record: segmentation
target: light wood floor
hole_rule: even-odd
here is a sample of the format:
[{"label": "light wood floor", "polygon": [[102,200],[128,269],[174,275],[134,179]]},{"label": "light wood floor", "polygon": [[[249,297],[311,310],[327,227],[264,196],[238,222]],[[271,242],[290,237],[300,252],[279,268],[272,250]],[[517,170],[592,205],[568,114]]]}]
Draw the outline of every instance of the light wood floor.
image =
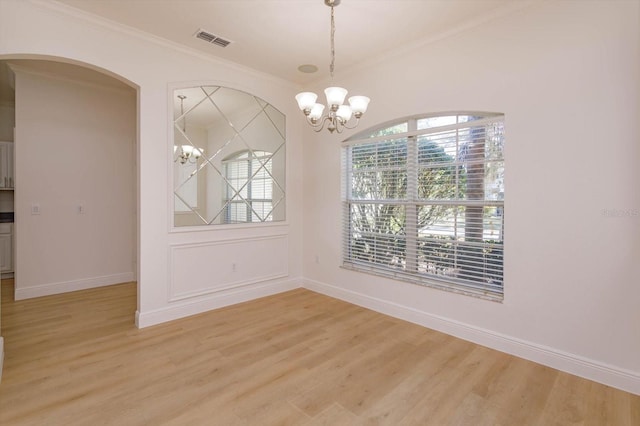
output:
[{"label": "light wood floor", "polygon": [[135,287],[133,283],[23,301],[13,302],[13,283],[8,279],[2,282],[2,330],[6,350],[5,369],[0,389],[0,425],[365,425],[640,425],[640,397],[607,387],[333,299],[301,289],[138,331],[133,323],[136,300]]}]

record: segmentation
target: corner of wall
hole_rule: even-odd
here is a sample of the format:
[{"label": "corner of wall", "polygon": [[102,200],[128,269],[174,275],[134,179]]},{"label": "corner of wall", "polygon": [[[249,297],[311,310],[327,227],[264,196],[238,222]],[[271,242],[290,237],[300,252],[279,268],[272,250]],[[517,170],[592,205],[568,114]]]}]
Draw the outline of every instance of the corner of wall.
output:
[{"label": "corner of wall", "polygon": [[156,310],[144,312],[136,311],[135,320],[137,328],[143,328],[178,319],[206,312],[212,310],[292,290],[303,287],[303,282],[302,278],[289,278],[281,280],[258,283],[233,289],[230,291],[222,291],[211,293],[205,296],[194,297],[189,300],[182,300],[177,302],[171,303],[167,306]]}]

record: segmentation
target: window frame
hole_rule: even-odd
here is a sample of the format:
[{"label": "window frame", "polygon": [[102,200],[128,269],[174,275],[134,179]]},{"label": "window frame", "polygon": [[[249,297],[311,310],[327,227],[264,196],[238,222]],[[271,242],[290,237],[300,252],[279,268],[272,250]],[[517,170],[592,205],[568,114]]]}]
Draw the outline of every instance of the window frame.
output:
[{"label": "window frame", "polygon": [[[342,268],[362,272],[496,301],[504,300],[504,114],[496,113],[458,111],[433,114],[418,115],[390,121],[359,133],[343,142],[342,187],[343,222],[342,229]],[[492,162],[502,164],[501,199],[492,200],[460,199],[457,192],[461,179],[456,171],[456,197],[452,199],[421,199],[419,195],[419,175],[421,168],[430,168],[420,165],[419,152],[420,137],[446,131],[456,130],[456,138],[461,129],[472,129],[492,125],[500,127],[501,144],[500,157],[489,161],[483,156],[482,165]],[[492,259],[489,265],[484,265],[485,271],[483,277],[490,276],[485,284],[442,274],[420,271],[419,263],[420,259],[419,248],[421,241],[429,239],[420,236],[419,209],[425,206],[437,206],[442,208],[465,209],[465,215],[468,207],[472,207],[477,216],[478,207],[482,207],[481,214],[481,242],[459,240],[458,232],[462,228],[456,223],[453,228],[454,237],[449,240],[453,248],[453,261],[462,264],[462,258],[469,264],[484,258]],[[353,167],[352,147],[406,139],[406,196],[396,199],[359,199],[353,195]],[[392,266],[375,261],[357,259],[363,252],[354,249],[356,226],[352,220],[352,209],[355,205],[380,205],[404,206],[404,234],[395,234],[396,241],[404,241],[404,260],[404,264]],[[495,209],[495,217],[500,218],[498,240],[485,240],[484,219],[486,208]],[[455,116],[457,123],[418,129],[417,124],[419,120]],[[455,162],[456,167],[460,166],[458,147],[459,139],[456,139]],[[398,128],[397,132],[390,134],[381,134],[385,129]],[[460,117],[480,117],[460,123]],[[483,184],[488,171],[483,167]],[[499,275],[488,275],[487,268]],[[475,263],[469,270],[480,269]],[[378,233],[378,237],[389,234]],[[468,249],[475,244],[476,249]],[[467,257],[469,252],[475,257]],[[470,135],[471,141],[476,136]]]},{"label": "window frame", "polygon": [[[260,151],[244,150],[235,153],[222,160],[222,165],[224,170],[223,189],[223,198],[222,202],[225,207],[225,224],[252,223],[264,223],[273,221],[273,197],[257,199],[252,197],[256,174],[265,173],[270,177],[256,179],[262,181],[269,181],[273,186],[273,178],[271,174],[272,160],[273,153],[266,151]],[[246,176],[240,177],[244,181],[234,196],[229,197],[229,191],[234,191],[229,182],[240,179],[236,177],[230,177],[229,166],[233,164],[246,163]],[[270,203],[271,207],[266,217],[261,220],[254,220],[254,216],[258,216],[254,209],[254,203]],[[245,206],[246,213],[246,218],[252,220],[232,220],[232,216],[231,207],[238,204]],[[235,199],[235,195],[241,194],[246,187],[246,196],[239,199]],[[254,166],[257,161],[257,168],[254,172]],[[264,158],[268,161],[263,162]]]}]

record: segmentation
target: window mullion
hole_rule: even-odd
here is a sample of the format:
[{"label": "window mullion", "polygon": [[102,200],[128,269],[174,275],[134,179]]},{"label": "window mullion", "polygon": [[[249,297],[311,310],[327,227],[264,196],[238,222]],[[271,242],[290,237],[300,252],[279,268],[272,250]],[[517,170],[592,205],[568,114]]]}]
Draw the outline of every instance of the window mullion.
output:
[{"label": "window mullion", "polygon": [[246,209],[246,216],[248,221],[251,222],[253,221],[251,203],[252,205],[252,180],[250,180],[252,173],[253,162],[252,161],[251,152],[247,161],[247,168],[246,183],[247,188]]},{"label": "window mullion", "polygon": [[[460,159],[459,157],[460,153],[460,146],[459,129],[455,129],[455,134],[455,179],[454,183],[455,187],[455,199],[456,201],[460,200],[460,166],[458,166]],[[458,247],[459,236],[458,223],[460,207],[455,205],[454,212],[454,223],[453,236],[454,234],[452,250],[453,248],[453,254],[454,268],[458,269],[458,262],[459,258]],[[456,124],[459,124],[460,117],[456,115]]]},{"label": "window mullion", "polygon": [[[406,250],[405,255],[407,272],[417,272],[418,268],[418,208],[417,204],[418,196],[418,145],[416,136],[411,136],[407,138],[407,199],[409,203],[405,208],[405,238]],[[408,130],[411,131],[415,130],[417,126],[415,118],[408,120]]]}]

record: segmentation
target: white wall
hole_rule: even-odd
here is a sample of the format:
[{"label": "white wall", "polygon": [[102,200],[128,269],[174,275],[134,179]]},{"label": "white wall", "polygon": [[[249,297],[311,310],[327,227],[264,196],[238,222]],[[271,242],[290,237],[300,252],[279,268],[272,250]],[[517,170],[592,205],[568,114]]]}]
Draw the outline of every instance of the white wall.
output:
[{"label": "white wall", "polygon": [[[0,1],[0,58],[7,59],[21,55],[39,55],[75,61],[112,73],[129,82],[138,89],[138,185],[139,293],[137,320],[140,327],[299,286],[302,268],[302,181],[300,129],[302,124],[296,119],[287,120],[287,219],[285,223],[262,226],[229,226],[206,229],[171,229],[172,217],[171,172],[173,149],[169,144],[170,119],[168,87],[192,82],[227,86],[253,94],[270,103],[288,116],[298,118],[298,111],[293,98],[298,88],[282,80],[232,64],[211,59],[187,49],[170,45],[147,35],[143,35],[86,15],[56,3],[15,1]],[[247,259],[263,256],[265,262],[255,269]],[[181,262],[178,253],[190,252],[192,264]],[[225,282],[221,283],[218,274],[228,274]],[[280,266],[276,272],[269,268],[268,263]],[[42,33],[55,34],[55,37],[41,38]],[[234,263],[236,267],[235,275],[230,272]],[[197,286],[189,281],[196,276]]]},{"label": "white wall", "polygon": [[[16,299],[18,299],[134,280],[135,245],[134,152],[136,136],[136,94],[134,89],[113,89],[33,73],[26,69],[16,68],[16,193],[15,198],[16,224]],[[41,215],[31,215],[31,206],[40,205]],[[81,204],[84,210],[82,215],[77,210]]]},{"label": "white wall", "polygon": [[[501,304],[340,269],[341,258],[340,141],[350,135],[306,134],[305,169],[305,198],[304,273],[308,287],[537,361],[640,393],[640,285],[640,193],[637,188],[640,177],[640,116],[639,99],[640,64],[639,1],[600,2],[562,1],[539,4],[439,41],[355,70],[355,74],[336,76],[336,84],[371,97],[370,108],[358,130],[396,118],[421,113],[462,110],[502,112],[506,114],[505,297]],[[622,211],[623,217],[607,217],[605,209]]]}]

